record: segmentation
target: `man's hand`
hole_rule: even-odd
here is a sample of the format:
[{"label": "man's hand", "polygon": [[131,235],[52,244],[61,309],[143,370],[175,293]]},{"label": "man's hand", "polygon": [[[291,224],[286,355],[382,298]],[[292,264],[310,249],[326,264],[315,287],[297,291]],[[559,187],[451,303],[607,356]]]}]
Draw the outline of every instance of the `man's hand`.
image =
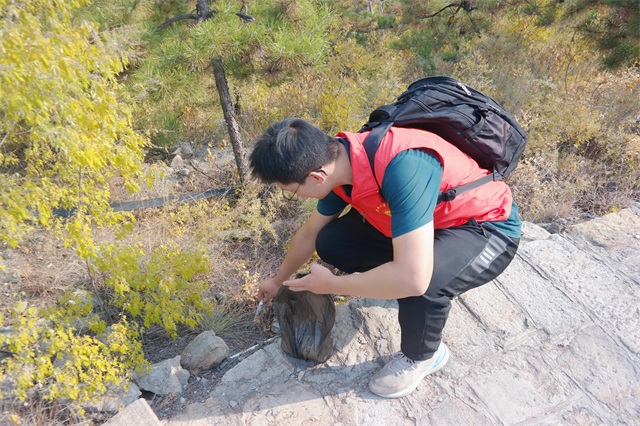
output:
[{"label": "man's hand", "polygon": [[333,284],[335,282],[336,276],[328,269],[316,263],[312,263],[310,266],[310,273],[301,278],[283,282],[283,284],[289,287],[293,291],[301,291],[305,290],[317,294],[331,294],[335,292]]},{"label": "man's hand", "polygon": [[[258,295],[258,299],[264,299],[267,303],[275,296],[281,286],[283,281],[288,278],[310,259],[315,250],[315,244],[316,238],[321,229],[333,220],[337,218],[339,213],[332,216],[325,216],[319,213],[316,209],[298,231],[297,231],[292,240],[284,260],[277,273],[273,278],[263,281],[259,284]],[[329,275],[333,275],[328,271]]]},{"label": "man's hand", "polygon": [[273,278],[263,281],[259,284],[258,293],[258,299],[264,299],[265,303],[268,303],[276,294],[281,286],[281,284]]}]

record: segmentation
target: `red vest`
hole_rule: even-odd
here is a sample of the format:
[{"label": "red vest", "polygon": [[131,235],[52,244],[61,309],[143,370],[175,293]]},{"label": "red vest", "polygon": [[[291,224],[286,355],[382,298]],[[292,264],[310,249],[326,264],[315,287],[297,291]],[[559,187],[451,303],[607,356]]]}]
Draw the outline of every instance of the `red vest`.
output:
[{"label": "red vest", "polygon": [[[467,155],[435,134],[420,130],[392,127],[382,141],[375,157],[375,167],[377,182],[374,178],[363,144],[368,133],[351,133],[341,132],[336,135],[349,141],[353,184],[350,198],[340,185],[332,190],[362,214],[365,219],[386,236],[391,237],[391,213],[388,205],[379,192],[378,182],[382,183],[386,168],[392,159],[399,153],[405,150],[419,148],[426,148],[437,154],[443,166],[443,172],[440,188],[441,192],[464,184],[491,173],[487,170],[480,168],[476,162]],[[474,218],[479,222],[507,220],[511,212],[512,196],[510,188],[503,181],[493,181],[460,195],[450,202],[443,202],[437,205],[434,212],[434,227],[438,229],[459,226]]]}]

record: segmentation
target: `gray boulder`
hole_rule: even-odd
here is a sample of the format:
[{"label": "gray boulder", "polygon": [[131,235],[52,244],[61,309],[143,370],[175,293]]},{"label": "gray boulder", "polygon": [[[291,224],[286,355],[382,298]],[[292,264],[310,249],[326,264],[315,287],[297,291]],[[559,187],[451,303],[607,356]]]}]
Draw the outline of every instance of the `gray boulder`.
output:
[{"label": "gray boulder", "polygon": [[552,234],[544,228],[540,226],[530,222],[523,222],[522,229],[522,234],[520,242],[521,245],[527,242],[538,240],[542,240],[547,238]]},{"label": "gray boulder", "polygon": [[205,331],[199,335],[185,348],[180,357],[182,366],[188,370],[192,371],[196,371],[209,369],[221,363],[229,355],[229,348],[225,342],[212,331]]}]

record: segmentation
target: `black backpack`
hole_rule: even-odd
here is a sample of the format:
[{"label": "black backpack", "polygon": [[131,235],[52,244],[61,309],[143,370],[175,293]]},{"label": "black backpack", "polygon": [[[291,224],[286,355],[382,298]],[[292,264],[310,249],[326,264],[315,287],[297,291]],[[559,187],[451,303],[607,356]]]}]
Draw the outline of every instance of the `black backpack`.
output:
[{"label": "black backpack", "polygon": [[492,172],[487,176],[464,185],[453,188],[439,195],[438,202],[453,200],[457,195],[470,190],[488,182],[504,178],[515,168],[527,142],[527,135],[512,115],[493,99],[453,78],[441,76],[422,78],[411,84],[408,88],[394,103],[382,106],[372,112],[367,123],[358,132],[372,131],[365,140],[364,145],[372,171],[374,170],[374,158],[381,141],[391,126],[423,129],[436,134],[452,144],[475,160],[479,166]]}]

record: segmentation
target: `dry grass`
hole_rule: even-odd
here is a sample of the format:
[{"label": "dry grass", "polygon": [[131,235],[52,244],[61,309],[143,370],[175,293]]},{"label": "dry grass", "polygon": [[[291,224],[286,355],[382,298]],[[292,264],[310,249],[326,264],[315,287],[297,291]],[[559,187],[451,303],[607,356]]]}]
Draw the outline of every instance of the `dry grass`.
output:
[{"label": "dry grass", "polygon": [[73,405],[58,401],[51,402],[43,401],[34,391],[26,401],[19,401],[18,399],[10,397],[0,400],[0,424],[5,425],[51,426],[74,425],[85,425],[100,424],[107,420],[109,416],[102,413],[96,413],[82,416],[77,413]]}]

